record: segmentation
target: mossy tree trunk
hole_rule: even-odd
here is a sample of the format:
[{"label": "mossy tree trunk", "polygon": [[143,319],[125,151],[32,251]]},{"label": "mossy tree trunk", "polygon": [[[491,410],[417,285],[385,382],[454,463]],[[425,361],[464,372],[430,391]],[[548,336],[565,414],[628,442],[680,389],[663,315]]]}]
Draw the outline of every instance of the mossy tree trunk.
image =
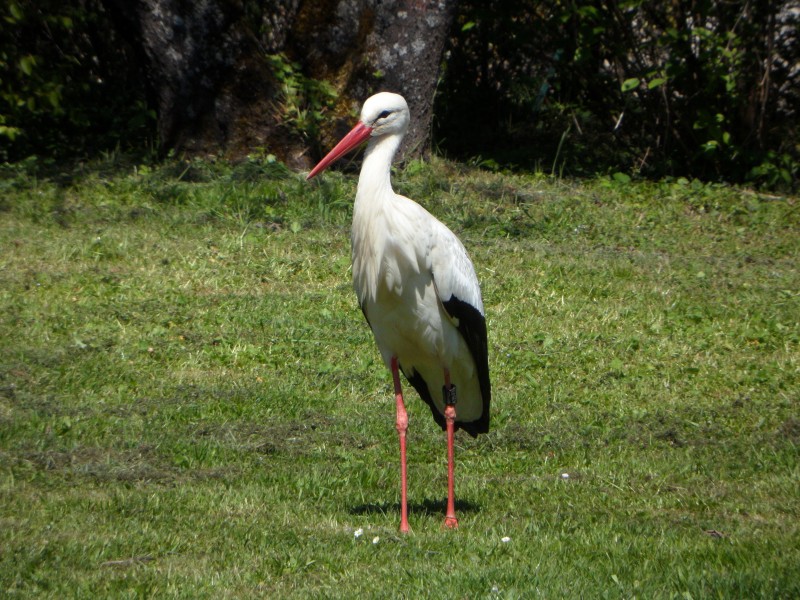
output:
[{"label": "mossy tree trunk", "polygon": [[277,0],[264,7],[246,0],[203,0],[189,4],[180,0],[107,0],[107,7],[135,50],[148,83],[148,98],[157,111],[159,139],[163,149],[194,155],[215,154],[235,158],[257,151],[271,152],[294,167],[307,167],[351,123],[365,97],[385,89],[405,95],[414,119],[405,145],[407,157],[428,150],[434,96],[444,45],[448,35],[457,0]]}]

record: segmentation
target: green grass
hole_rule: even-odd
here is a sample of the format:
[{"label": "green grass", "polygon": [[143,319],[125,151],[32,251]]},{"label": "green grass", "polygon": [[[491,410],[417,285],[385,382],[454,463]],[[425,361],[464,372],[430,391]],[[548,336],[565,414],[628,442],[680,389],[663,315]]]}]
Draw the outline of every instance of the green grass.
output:
[{"label": "green grass", "polygon": [[746,190],[689,183],[568,182],[535,176],[489,174],[440,161],[412,164],[395,175],[397,189],[422,202],[461,236],[476,263],[487,309],[494,396],[492,433],[477,439],[457,436],[458,532],[442,530],[446,483],[444,438],[421,401],[408,389],[410,536],[398,535],[398,456],[390,382],[350,287],[348,227],[355,179],[334,172],[311,184],[274,163],[251,161],[237,167],[203,162],[124,171],[96,168],[37,179],[29,169],[5,169],[0,189],[0,594],[6,597],[160,597],[709,598],[791,598],[800,596],[800,351],[800,206],[796,197],[766,197]]}]

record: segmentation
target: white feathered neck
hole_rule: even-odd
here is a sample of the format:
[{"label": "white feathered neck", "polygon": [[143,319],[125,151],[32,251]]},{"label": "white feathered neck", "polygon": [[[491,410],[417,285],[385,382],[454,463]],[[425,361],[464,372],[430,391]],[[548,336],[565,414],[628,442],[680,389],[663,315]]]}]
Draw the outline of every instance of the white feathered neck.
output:
[{"label": "white feathered neck", "polygon": [[400,132],[371,138],[367,146],[361,168],[356,197],[354,212],[359,208],[359,204],[378,202],[384,202],[390,199],[394,194],[391,183],[391,167],[394,156],[398,149],[403,137]]},{"label": "white feathered neck", "polygon": [[370,139],[363,161],[354,208],[351,237],[354,287],[362,307],[368,298],[375,301],[382,271],[386,286],[398,292],[402,282],[395,264],[399,261],[411,266],[413,271],[417,271],[418,257],[414,256],[414,243],[404,243],[420,233],[413,230],[413,221],[406,218],[421,208],[408,199],[394,193],[391,183],[391,163],[403,137],[402,133],[398,132]]}]

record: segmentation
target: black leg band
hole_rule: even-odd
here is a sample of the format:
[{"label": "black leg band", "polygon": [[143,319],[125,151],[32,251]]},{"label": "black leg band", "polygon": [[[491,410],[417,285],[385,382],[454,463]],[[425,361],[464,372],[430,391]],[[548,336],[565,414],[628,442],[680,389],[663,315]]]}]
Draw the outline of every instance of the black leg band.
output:
[{"label": "black leg band", "polygon": [[449,389],[445,386],[443,386],[443,394],[444,402],[446,406],[454,406],[457,401],[456,385],[451,385]]}]

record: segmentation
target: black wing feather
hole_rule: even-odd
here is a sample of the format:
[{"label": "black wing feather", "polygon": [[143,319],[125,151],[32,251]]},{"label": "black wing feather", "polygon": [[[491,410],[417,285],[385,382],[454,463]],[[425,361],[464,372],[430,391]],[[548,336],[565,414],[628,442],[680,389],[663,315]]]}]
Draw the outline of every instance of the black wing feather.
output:
[{"label": "black wing feather", "polygon": [[475,421],[458,424],[473,437],[480,433],[489,432],[490,416],[491,386],[489,373],[488,356],[487,329],[484,315],[470,304],[461,300],[453,295],[449,300],[442,303],[447,313],[458,322],[458,329],[469,349],[476,366],[483,405],[481,417]]}]

